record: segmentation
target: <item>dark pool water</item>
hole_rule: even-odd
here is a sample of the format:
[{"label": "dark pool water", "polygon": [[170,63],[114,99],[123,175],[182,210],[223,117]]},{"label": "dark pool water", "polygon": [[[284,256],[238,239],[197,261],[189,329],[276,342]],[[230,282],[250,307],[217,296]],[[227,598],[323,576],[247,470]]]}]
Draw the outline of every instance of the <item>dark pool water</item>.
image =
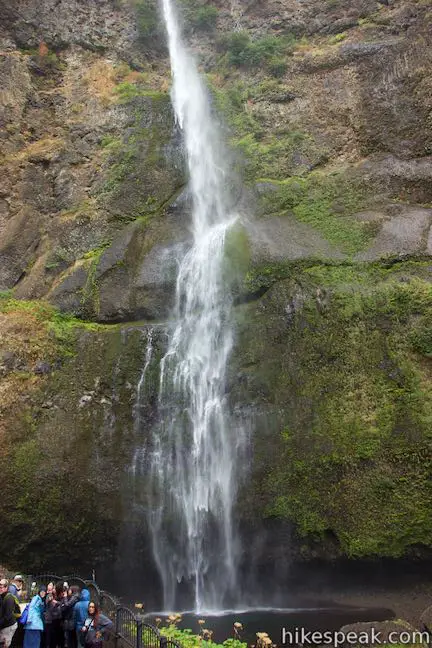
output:
[{"label": "dark pool water", "polygon": [[[283,627],[294,634],[296,630],[303,628],[307,631],[337,631],[344,625],[361,621],[381,621],[394,618],[393,610],[382,608],[364,608],[349,606],[340,606],[329,604],[324,604],[318,607],[294,608],[269,610],[261,609],[233,612],[229,611],[217,615],[207,614],[197,615],[184,612],[179,628],[189,628],[198,634],[201,629],[197,619],[206,619],[205,627],[213,631],[213,640],[220,643],[233,635],[233,623],[238,622],[242,623],[244,629],[241,635],[242,640],[250,644],[255,642],[257,632],[266,632],[275,644],[281,645]],[[147,616],[146,620],[153,622],[155,617],[164,615],[152,614]]]}]

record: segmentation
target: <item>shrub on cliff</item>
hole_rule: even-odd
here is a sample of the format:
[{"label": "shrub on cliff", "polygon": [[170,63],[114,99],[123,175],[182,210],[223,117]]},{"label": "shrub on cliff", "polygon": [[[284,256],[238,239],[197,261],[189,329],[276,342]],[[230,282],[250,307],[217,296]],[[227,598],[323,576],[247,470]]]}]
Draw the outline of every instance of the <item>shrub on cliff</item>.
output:
[{"label": "shrub on cliff", "polygon": [[195,11],[191,17],[191,21],[192,25],[197,29],[205,31],[209,31],[213,29],[216,25],[217,18],[218,12],[217,8],[210,5],[206,5],[201,7],[200,7]]},{"label": "shrub on cliff", "polygon": [[210,31],[215,28],[218,15],[218,9],[214,6],[210,4],[201,5],[195,0],[180,0],[180,4],[182,8],[182,13],[186,30],[191,30]]},{"label": "shrub on cliff", "polygon": [[160,49],[165,47],[165,39],[160,37],[162,33],[162,26],[158,11],[156,0],[130,0],[135,9],[137,26],[140,39],[143,44],[151,46],[152,49]]},{"label": "shrub on cliff", "polygon": [[228,62],[231,65],[239,67],[268,67],[272,72],[272,68],[280,75],[284,63],[283,56],[288,54],[292,51],[294,40],[292,36],[284,37],[280,37],[273,35],[269,35],[253,40],[248,32],[244,31],[239,31],[226,34],[219,40],[220,49],[226,53]]}]

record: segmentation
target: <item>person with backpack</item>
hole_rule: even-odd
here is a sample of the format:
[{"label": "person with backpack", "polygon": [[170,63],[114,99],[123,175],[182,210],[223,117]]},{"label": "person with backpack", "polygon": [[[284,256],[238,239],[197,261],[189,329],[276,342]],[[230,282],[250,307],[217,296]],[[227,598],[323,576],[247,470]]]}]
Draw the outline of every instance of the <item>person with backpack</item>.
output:
[{"label": "person with backpack", "polygon": [[45,608],[46,587],[41,587],[36,595],[32,599],[29,605],[26,619],[24,637],[23,648],[40,648],[41,639],[44,627],[43,615]]},{"label": "person with backpack", "polygon": [[6,579],[0,579],[0,644],[3,644],[3,648],[9,648],[14,634],[17,628],[17,621],[21,614],[19,603],[14,595],[8,591],[9,585],[9,581]]},{"label": "person with backpack", "polygon": [[81,629],[80,636],[80,644],[86,648],[102,648],[103,639],[113,626],[113,624],[111,620],[100,612],[98,607],[94,601],[90,601],[88,608],[88,615]]}]

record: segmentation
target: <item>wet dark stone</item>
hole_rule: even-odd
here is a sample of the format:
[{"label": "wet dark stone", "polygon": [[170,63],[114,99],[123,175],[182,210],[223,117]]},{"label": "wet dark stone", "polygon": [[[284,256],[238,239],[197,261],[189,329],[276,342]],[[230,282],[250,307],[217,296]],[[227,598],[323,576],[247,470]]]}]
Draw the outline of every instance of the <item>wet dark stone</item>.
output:
[{"label": "wet dark stone", "polygon": [[52,369],[50,364],[46,362],[42,361],[38,361],[35,366],[34,369],[34,373],[37,375],[45,375],[50,373]]}]

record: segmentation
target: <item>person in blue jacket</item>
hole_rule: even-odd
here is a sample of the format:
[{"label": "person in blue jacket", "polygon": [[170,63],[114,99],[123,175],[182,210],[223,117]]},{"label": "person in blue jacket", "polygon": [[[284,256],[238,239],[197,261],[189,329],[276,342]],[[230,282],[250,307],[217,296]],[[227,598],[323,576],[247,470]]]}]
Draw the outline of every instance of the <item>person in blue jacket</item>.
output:
[{"label": "person in blue jacket", "polygon": [[90,593],[88,589],[83,589],[81,592],[81,596],[80,600],[75,604],[73,612],[73,621],[77,636],[77,641],[79,645],[80,639],[80,632],[88,615],[88,607],[90,600]]},{"label": "person in blue jacket", "polygon": [[44,627],[43,614],[45,608],[45,604],[44,600],[46,595],[46,587],[41,587],[36,595],[32,599],[29,606],[27,620],[25,627],[23,648],[39,648]]}]

